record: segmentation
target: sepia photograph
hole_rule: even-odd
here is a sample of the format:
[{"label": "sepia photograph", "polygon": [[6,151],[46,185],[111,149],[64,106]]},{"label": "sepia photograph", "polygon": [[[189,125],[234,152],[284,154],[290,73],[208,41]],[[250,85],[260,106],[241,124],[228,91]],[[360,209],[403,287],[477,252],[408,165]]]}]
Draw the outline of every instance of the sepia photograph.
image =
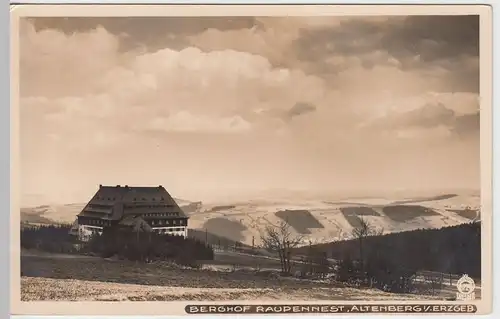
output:
[{"label": "sepia photograph", "polygon": [[[13,298],[18,297],[16,310],[36,313],[38,301],[59,303],[92,305],[79,308],[79,314],[91,314],[102,304],[116,308],[124,302],[146,302],[163,314],[185,314],[184,305],[236,302],[240,304],[341,304],[345,302],[392,304],[478,305],[478,312],[491,310],[491,46],[490,8],[482,6],[381,6],[201,6],[20,6],[11,10],[13,18],[13,141],[17,160],[13,170],[13,276]],[[164,302],[183,302],[177,310],[168,309]],[[193,306],[190,313],[202,311]]]}]

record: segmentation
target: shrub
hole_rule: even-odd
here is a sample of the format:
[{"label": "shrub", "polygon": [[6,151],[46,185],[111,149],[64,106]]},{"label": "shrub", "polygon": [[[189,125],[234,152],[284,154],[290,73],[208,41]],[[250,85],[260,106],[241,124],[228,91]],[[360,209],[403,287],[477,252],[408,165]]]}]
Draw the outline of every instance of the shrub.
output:
[{"label": "shrub", "polygon": [[29,249],[37,249],[54,253],[75,253],[79,251],[74,244],[73,246],[74,241],[69,234],[71,227],[71,225],[60,224],[62,225],[42,225],[38,226],[26,225],[21,225],[20,236],[20,244],[22,248]]},{"label": "shrub", "polygon": [[102,235],[95,235],[89,242],[87,246],[88,251],[96,253],[103,257],[109,257],[116,255],[128,260],[139,261],[145,261],[166,260],[173,261],[181,265],[196,268],[201,267],[201,260],[212,260],[214,256],[212,248],[199,240],[164,234],[150,233],[140,232],[138,233],[126,228],[123,229],[111,228],[103,231]]}]

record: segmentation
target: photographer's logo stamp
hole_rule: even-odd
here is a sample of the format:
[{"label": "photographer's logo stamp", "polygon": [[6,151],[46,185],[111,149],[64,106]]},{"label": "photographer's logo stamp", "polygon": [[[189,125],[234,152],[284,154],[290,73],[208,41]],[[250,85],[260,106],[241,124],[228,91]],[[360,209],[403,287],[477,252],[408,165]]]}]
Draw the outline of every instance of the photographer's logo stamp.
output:
[{"label": "photographer's logo stamp", "polygon": [[457,300],[464,300],[466,301],[475,299],[475,285],[474,280],[467,275],[465,274],[458,280],[456,285],[458,290],[456,297]]}]

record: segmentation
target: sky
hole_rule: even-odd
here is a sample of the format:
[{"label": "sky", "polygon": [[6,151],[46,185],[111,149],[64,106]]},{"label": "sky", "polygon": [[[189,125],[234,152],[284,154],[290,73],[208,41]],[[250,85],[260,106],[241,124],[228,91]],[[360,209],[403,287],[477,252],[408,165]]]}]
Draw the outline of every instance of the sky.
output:
[{"label": "sky", "polygon": [[453,188],[479,189],[479,16],[340,16],[336,17],[188,17],[42,18],[22,19],[20,27],[20,132],[22,205],[44,202],[85,202],[100,185],[163,185],[176,197],[194,200],[210,200],[274,190],[291,190],[334,194],[351,193],[364,196],[397,190],[436,191]]}]

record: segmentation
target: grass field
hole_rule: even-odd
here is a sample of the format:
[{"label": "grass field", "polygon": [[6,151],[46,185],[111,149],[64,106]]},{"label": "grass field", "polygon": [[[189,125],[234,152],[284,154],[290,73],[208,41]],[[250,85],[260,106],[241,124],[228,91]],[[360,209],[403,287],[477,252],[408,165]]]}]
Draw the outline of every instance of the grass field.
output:
[{"label": "grass field", "polygon": [[[202,301],[245,300],[404,300],[442,300],[455,296],[456,277],[451,284],[446,281],[444,289],[435,296],[412,294],[393,294],[374,289],[360,289],[349,287],[344,284],[329,280],[312,280],[278,276],[279,261],[264,257],[257,257],[230,253],[216,254],[216,260],[207,262],[201,270],[185,269],[173,264],[162,262],[148,264],[78,255],[54,254],[23,250],[21,258],[21,293],[23,301],[44,300],[59,300],[76,301],[91,300],[112,301],[195,300]],[[259,270],[251,267],[252,263],[263,263]],[[480,286],[476,285],[476,298],[480,298],[481,292]],[[232,269],[231,264],[239,266]]]},{"label": "grass field", "polygon": [[153,264],[138,264],[134,262],[106,260],[94,257],[86,257],[44,254],[42,255],[24,255],[21,259],[21,295],[23,301],[46,300],[57,300],[78,301],[89,300],[112,301],[196,300],[203,301],[242,300],[401,300],[439,299],[439,297],[433,297],[413,295],[396,295],[372,289],[354,289],[335,282],[304,280],[271,276],[269,270],[260,272],[244,270],[227,272],[204,270],[181,269],[172,265],[159,263]]}]

